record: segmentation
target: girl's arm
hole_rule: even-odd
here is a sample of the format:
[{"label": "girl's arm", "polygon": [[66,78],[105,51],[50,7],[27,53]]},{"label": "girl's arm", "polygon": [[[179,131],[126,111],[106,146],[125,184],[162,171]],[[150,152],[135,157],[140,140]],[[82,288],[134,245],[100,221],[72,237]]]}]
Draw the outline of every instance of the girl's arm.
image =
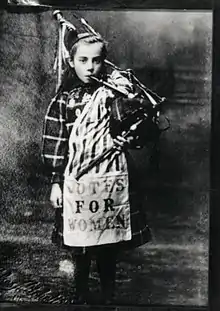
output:
[{"label": "girl's arm", "polygon": [[66,102],[68,94],[66,93],[61,93],[53,98],[47,110],[44,121],[44,126],[42,146],[42,158],[44,163],[46,167],[49,171],[51,175],[51,182],[61,184],[63,180],[63,175],[65,168],[67,160],[68,146],[68,135],[66,125]]}]

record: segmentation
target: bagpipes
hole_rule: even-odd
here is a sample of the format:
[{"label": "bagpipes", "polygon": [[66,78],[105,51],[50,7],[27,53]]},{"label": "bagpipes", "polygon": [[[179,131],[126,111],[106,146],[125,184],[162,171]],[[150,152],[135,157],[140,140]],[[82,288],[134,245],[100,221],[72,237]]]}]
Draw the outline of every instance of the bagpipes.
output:
[{"label": "bagpipes", "polygon": [[[166,130],[170,127],[169,121],[166,117],[169,126],[160,130],[158,125],[161,108],[166,99],[165,97],[161,97],[153,91],[140,82],[131,69],[124,70],[114,64],[105,58],[105,65],[118,72],[129,80],[133,88],[132,93],[127,93],[108,81],[92,76],[90,77],[99,84],[111,89],[113,93],[117,95],[111,104],[110,131],[113,137],[117,136],[119,134],[125,138],[131,135],[136,137],[141,136],[143,131],[148,132],[147,135],[142,135],[148,140],[154,139],[155,136],[159,137],[160,133]],[[62,83],[62,79],[66,68],[70,59],[70,54],[65,42],[65,37],[67,33],[71,36],[77,36],[77,31],[75,26],[64,18],[60,11],[56,10],[53,14],[59,25],[59,34],[57,47],[57,53],[54,66],[57,76],[56,90],[58,91]],[[93,162],[76,176],[77,180],[84,174],[107,157],[116,151],[116,148],[113,146],[100,156],[92,161]],[[101,36],[88,23],[84,18],[79,17],[74,13],[74,17],[79,21],[87,33],[96,36]]]}]

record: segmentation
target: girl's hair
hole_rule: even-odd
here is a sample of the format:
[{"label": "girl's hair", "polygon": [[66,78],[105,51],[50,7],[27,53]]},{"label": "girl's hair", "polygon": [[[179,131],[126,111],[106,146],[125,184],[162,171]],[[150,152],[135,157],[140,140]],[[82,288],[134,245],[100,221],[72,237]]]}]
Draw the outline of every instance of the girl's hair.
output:
[{"label": "girl's hair", "polygon": [[107,42],[100,36],[87,33],[81,33],[83,34],[79,34],[76,41],[73,44],[70,50],[70,55],[71,59],[73,58],[76,52],[78,47],[81,43],[89,45],[95,43],[101,43],[102,45],[102,55],[103,59],[105,59],[107,55]]}]

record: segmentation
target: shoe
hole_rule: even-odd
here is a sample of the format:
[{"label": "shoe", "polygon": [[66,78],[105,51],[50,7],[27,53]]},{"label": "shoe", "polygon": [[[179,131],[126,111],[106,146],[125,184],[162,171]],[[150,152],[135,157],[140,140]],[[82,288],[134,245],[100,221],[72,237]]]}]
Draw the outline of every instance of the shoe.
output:
[{"label": "shoe", "polygon": [[111,290],[111,292],[106,292],[102,294],[101,304],[106,305],[110,305],[114,304],[114,294]]},{"label": "shoe", "polygon": [[71,303],[75,304],[76,305],[85,305],[87,304],[87,300],[85,296],[83,295],[75,295],[73,299],[72,298]]}]

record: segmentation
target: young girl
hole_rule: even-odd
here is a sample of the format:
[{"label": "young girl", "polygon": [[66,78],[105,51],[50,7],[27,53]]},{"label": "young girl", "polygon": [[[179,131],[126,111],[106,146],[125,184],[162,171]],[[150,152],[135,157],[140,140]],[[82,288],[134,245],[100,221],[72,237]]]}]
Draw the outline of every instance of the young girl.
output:
[{"label": "young girl", "polygon": [[[56,211],[56,223],[53,233],[52,240],[70,251],[75,268],[76,303],[91,303],[89,296],[88,279],[91,259],[95,259],[100,278],[102,293],[102,303],[110,303],[114,295],[116,271],[116,258],[119,250],[135,247],[146,243],[150,238],[150,234],[142,204],[142,198],[138,191],[137,176],[128,149],[136,146],[136,139],[132,136],[125,138],[119,133],[113,134],[114,128],[111,124],[111,110],[114,100],[124,101],[118,95],[108,88],[93,81],[92,76],[100,78],[117,87],[128,94],[132,91],[132,85],[129,80],[115,70],[111,75],[107,74],[104,61],[107,53],[105,41],[98,35],[84,33],[77,35],[70,50],[70,60],[69,64],[72,78],[67,79],[51,102],[46,113],[43,140],[43,150],[42,154],[44,162],[51,171],[52,177],[52,186],[50,200]],[[98,156],[102,154],[109,148],[115,146],[116,151],[91,169],[81,177],[77,179],[79,173]]]}]

